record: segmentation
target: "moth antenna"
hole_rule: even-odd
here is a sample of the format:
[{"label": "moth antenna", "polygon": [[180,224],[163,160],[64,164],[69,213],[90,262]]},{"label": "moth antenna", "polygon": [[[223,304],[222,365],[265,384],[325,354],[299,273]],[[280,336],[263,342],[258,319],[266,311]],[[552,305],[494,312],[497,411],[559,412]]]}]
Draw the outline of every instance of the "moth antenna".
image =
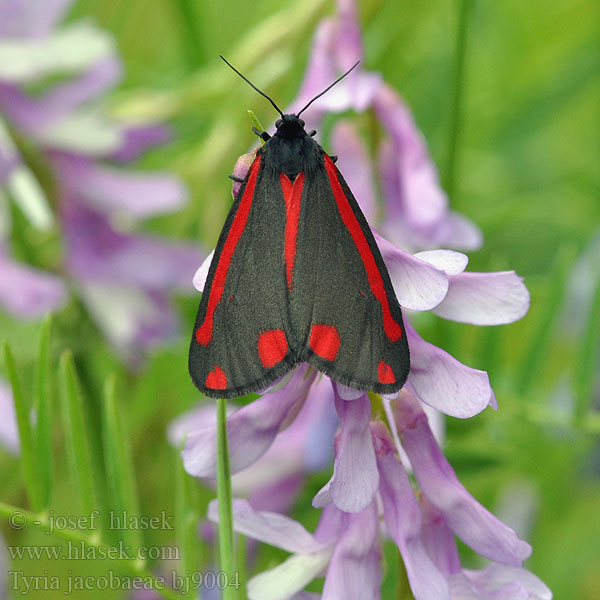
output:
[{"label": "moth antenna", "polygon": [[296,116],[299,117],[301,113],[305,111],[313,102],[322,96],[338,83],[357,67],[360,62],[361,61],[357,61],[352,67],[331,84],[324,90],[312,99],[298,112]]},{"label": "moth antenna", "polygon": [[256,91],[268,100],[282,117],[284,116],[283,112],[279,108],[272,99],[263,92],[258,88],[248,79],[240,72],[234,67],[221,55],[219,55],[222,60],[236,73],[245,81]]}]

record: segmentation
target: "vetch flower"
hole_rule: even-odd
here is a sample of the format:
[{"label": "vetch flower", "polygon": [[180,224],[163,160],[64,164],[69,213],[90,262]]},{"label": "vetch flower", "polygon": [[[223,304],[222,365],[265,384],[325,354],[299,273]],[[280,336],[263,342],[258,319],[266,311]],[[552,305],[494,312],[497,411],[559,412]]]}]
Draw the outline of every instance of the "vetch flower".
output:
[{"label": "vetch flower", "polygon": [[[380,515],[383,519],[387,533],[399,549],[415,600],[481,600],[525,598],[548,600],[553,596],[547,587],[535,576],[522,568],[521,563],[531,552],[531,547],[475,500],[460,483],[435,441],[419,402],[409,391],[403,390],[397,399],[391,401],[391,414],[395,417],[393,425],[410,460],[418,487],[414,490],[398,452],[399,447],[386,423],[376,418],[369,421],[370,410],[359,405],[369,401],[363,396],[349,400],[336,399],[336,403],[345,403],[358,413],[351,434],[356,436],[355,442],[345,440],[347,454],[356,457],[367,447],[375,460],[373,464],[364,463],[360,457],[355,469],[343,469],[343,487],[366,490],[372,487],[370,481],[376,481],[375,489],[361,509],[355,512],[343,511],[332,502],[334,479],[320,497],[324,507],[316,534],[312,536],[299,524],[282,515],[257,510],[244,500],[233,501],[234,529],[245,535],[291,552],[292,556],[279,565],[250,579],[247,590],[249,598],[269,598],[276,600],[295,598],[311,580],[325,574],[322,598],[380,598],[381,562]],[[480,571],[464,570],[460,564],[455,535],[492,563]],[[209,518],[218,522],[217,504],[214,500],[209,507]],[[374,480],[364,471],[374,471],[378,474]],[[365,440],[365,420],[370,441]],[[337,444],[339,453],[342,447],[341,441]]]},{"label": "vetch flower", "polygon": [[[344,513],[332,505],[324,509],[315,534],[311,535],[298,523],[283,515],[253,509],[246,501],[234,500],[233,509],[235,530],[247,536],[281,548],[294,554],[279,566],[255,576],[248,581],[247,590],[249,600],[282,600],[321,597],[303,592],[304,587],[314,579],[326,574],[322,598],[332,600],[338,598],[361,600],[367,598],[374,600],[379,597],[381,577],[381,551],[378,533],[379,525],[377,508],[374,502],[359,514]],[[218,522],[217,501],[211,501],[208,513],[209,519]]]},{"label": "vetch flower", "polygon": [[[313,385],[306,396],[290,394],[291,411],[298,414],[288,426],[288,403],[283,390],[266,393],[252,404],[240,408],[228,402],[229,426],[234,446],[232,465],[232,488],[235,495],[247,497],[253,509],[286,512],[299,492],[307,474],[323,468],[330,463],[333,452],[331,440],[339,423],[332,402],[332,390],[326,379]],[[185,442],[187,434],[191,432],[183,454],[186,467],[191,473],[212,481],[216,474],[214,469],[216,412],[214,405],[205,404],[180,416],[169,426],[169,439],[173,445],[178,446]],[[248,444],[243,444],[248,454],[261,455],[248,467],[243,469],[239,459],[244,456],[234,450],[238,440],[235,431],[239,421],[244,421],[248,430]],[[294,377],[307,377],[307,386],[315,380],[315,371],[308,373],[306,367],[301,367]],[[264,452],[265,440],[269,442],[275,430],[280,431],[285,428],[285,436],[277,435],[271,445]],[[257,447],[254,452],[250,446]]]},{"label": "vetch flower", "polygon": [[[123,164],[137,158],[145,150],[168,139],[168,130],[158,123],[122,123],[109,116],[101,103],[101,97],[119,82],[123,72],[111,37],[87,21],[56,28],[73,1],[51,0],[47,2],[0,0],[0,180],[34,227],[47,230],[58,217],[67,240],[64,259],[66,273],[89,312],[116,351],[132,363],[137,363],[144,350],[171,336],[177,330],[177,318],[169,297],[175,291],[184,292],[202,253],[191,245],[130,233],[133,221],[178,210],[186,202],[186,191],[181,181],[169,173],[149,173],[124,169]],[[19,278],[20,286],[29,292],[16,295],[3,294],[3,282],[0,278],[0,302],[11,303],[12,312],[42,311],[42,295],[46,300],[46,309],[58,306],[59,287],[64,296],[63,284],[55,277],[13,264],[3,253],[3,275]],[[37,171],[29,164],[44,165],[44,187],[39,184]],[[28,90],[31,82],[40,90],[34,95]]]},{"label": "vetch flower", "polygon": [[[325,113],[340,113],[351,109],[359,113],[372,109],[385,134],[389,135],[374,152],[380,168],[381,186],[384,198],[385,216],[380,225],[381,232],[397,244],[413,249],[423,249],[444,246],[468,250],[480,248],[483,237],[478,228],[465,217],[449,209],[447,196],[440,185],[437,170],[428,152],[424,138],[418,129],[410,110],[393,89],[385,83],[379,73],[365,71],[361,64],[331,91],[314,102],[303,115],[309,129],[318,128]],[[306,73],[298,95],[291,104],[290,111],[296,112],[357,61],[364,62],[362,39],[355,0],[337,0],[337,16],[322,21],[316,30]],[[332,153],[340,156],[340,166],[368,218],[373,216],[359,197],[370,198],[364,191],[373,184],[360,185],[371,177],[372,165],[355,128],[350,121],[343,121],[335,125],[331,141]]]}]

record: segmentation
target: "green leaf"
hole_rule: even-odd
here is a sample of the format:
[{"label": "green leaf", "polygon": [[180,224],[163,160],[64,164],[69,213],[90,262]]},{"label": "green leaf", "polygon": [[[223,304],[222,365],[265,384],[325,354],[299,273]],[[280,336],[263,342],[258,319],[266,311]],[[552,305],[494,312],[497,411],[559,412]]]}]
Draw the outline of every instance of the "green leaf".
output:
[{"label": "green leaf", "polygon": [[29,500],[34,511],[41,512],[43,505],[43,495],[40,477],[38,471],[38,459],[33,438],[31,423],[30,403],[25,398],[18,375],[15,360],[9,345],[5,340],[4,345],[5,362],[12,389],[15,407],[16,417],[20,440],[20,449],[24,480]]},{"label": "green leaf", "polygon": [[72,474],[77,490],[82,514],[89,515],[97,508],[98,495],[94,475],[95,471],[91,459],[91,451],[88,439],[88,434],[84,417],[82,398],[78,378],[71,351],[66,350],[62,355],[60,361],[60,371],[62,414],[65,428],[67,451]]},{"label": "green leaf", "polygon": [[52,322],[52,318],[50,314],[43,321],[40,332],[34,380],[33,403],[36,416],[35,435],[35,444],[38,459],[41,494],[41,501],[44,508],[48,507],[50,502],[52,483],[52,452],[51,429],[51,383],[50,360],[50,342]]},{"label": "green leaf", "polygon": [[[108,488],[111,499],[112,509],[122,522],[127,523],[131,518],[135,519],[140,516],[139,500],[132,461],[132,457],[128,436],[124,429],[120,413],[117,407],[116,384],[116,378],[113,374],[107,381],[105,385],[103,418],[104,416],[103,439],[105,464]],[[142,529],[138,527],[126,527],[120,532],[125,543],[133,549],[139,548],[143,544]]]}]

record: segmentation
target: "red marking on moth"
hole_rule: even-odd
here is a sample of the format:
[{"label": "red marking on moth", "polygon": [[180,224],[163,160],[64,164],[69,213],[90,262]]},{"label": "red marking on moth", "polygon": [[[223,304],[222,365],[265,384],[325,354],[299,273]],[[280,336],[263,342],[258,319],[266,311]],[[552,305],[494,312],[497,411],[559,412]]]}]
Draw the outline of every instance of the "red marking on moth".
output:
[{"label": "red marking on moth", "polygon": [[396,379],[393,371],[390,365],[381,360],[378,365],[378,381],[383,384],[392,384],[396,382]]},{"label": "red marking on moth", "polygon": [[213,370],[209,372],[206,378],[205,383],[206,387],[209,388],[219,390],[223,390],[227,388],[227,380],[226,376],[224,372],[219,366],[215,366]]},{"label": "red marking on moth", "polygon": [[305,173],[299,173],[292,184],[289,178],[283,173],[280,173],[280,180],[286,208],[286,222],[284,238],[284,258],[286,266],[286,274],[288,289],[292,290],[293,270],[297,248],[297,236],[301,205],[301,198],[305,177]]},{"label": "red marking on moth", "polygon": [[260,156],[255,159],[251,167],[247,184],[221,252],[212,282],[204,321],[196,331],[195,337],[198,343],[204,346],[208,345],[212,339],[214,314],[223,294],[227,275],[236,246],[245,228],[252,203],[256,182],[261,160]]},{"label": "red marking on moth", "polygon": [[340,338],[337,330],[334,326],[318,324],[312,327],[310,336],[309,345],[312,351],[319,356],[327,360],[332,361],[336,358],[340,345]]},{"label": "red marking on moth", "polygon": [[389,301],[386,294],[383,280],[370,247],[367,240],[338,179],[337,169],[329,156],[325,155],[324,163],[341,218],[351,236],[364,265],[371,291],[380,304],[382,310],[383,324],[386,337],[393,343],[402,337],[402,328],[393,318],[390,311]]},{"label": "red marking on moth", "polygon": [[271,368],[283,360],[287,354],[288,350],[288,344],[284,332],[280,329],[266,330],[259,335],[257,347],[260,360],[264,368]]}]

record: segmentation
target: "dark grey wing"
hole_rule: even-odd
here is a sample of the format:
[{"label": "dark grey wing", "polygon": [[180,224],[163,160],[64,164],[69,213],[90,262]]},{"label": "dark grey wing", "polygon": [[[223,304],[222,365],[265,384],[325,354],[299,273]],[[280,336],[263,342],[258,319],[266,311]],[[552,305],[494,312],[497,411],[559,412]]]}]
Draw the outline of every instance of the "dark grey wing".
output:
[{"label": "dark grey wing", "polygon": [[303,342],[302,360],[307,360],[334,380],[352,387],[383,393],[391,393],[401,388],[409,374],[409,351],[400,308],[384,263],[368,224],[349,188],[329,157],[324,155],[323,168],[306,178],[302,195],[290,304],[291,321],[294,332]]},{"label": "dark grey wing", "polygon": [[289,301],[283,257],[283,250],[286,214],[282,190],[265,176],[260,153],[252,164],[245,183],[240,190],[229,214],[217,245],[197,315],[189,353],[189,371],[196,387],[208,396],[229,398],[260,390],[290,369],[297,361],[297,353],[292,346],[290,338]]}]

